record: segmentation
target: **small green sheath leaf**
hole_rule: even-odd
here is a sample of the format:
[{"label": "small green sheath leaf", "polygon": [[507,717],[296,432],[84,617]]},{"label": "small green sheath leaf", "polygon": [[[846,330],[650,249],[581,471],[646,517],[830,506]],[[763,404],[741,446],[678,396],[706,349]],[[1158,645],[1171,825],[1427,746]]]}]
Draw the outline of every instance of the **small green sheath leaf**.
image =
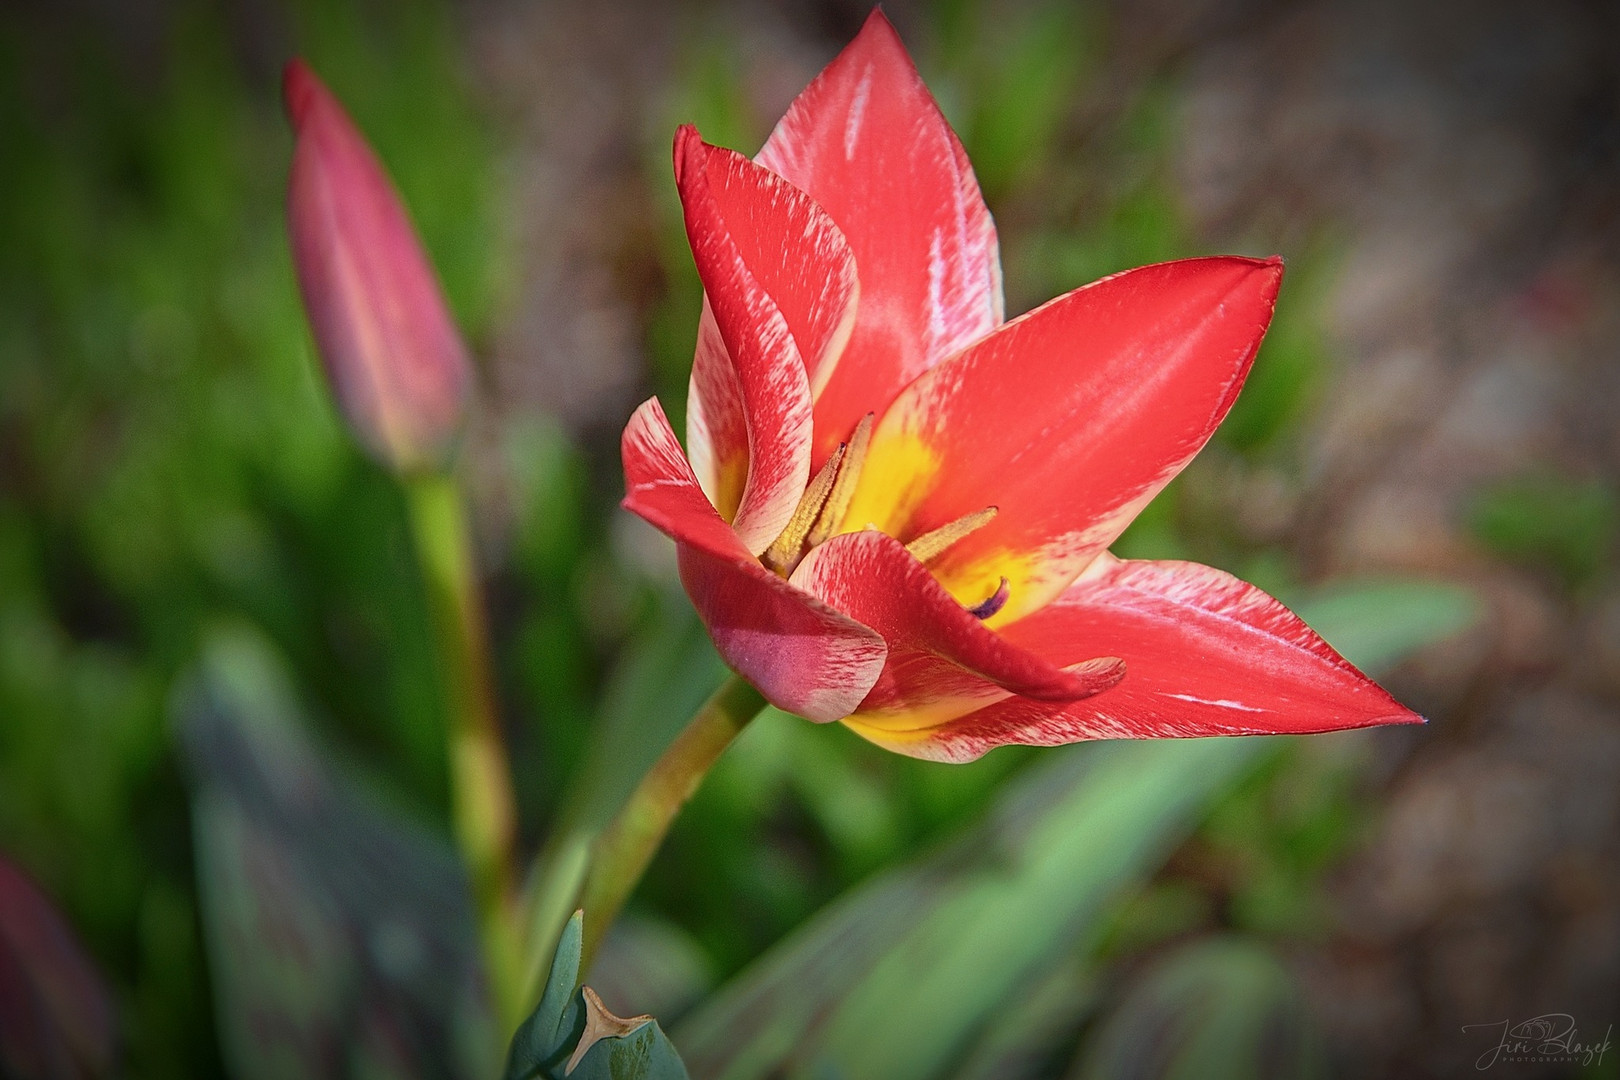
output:
[{"label": "small green sheath leaf", "polygon": [[649,1015],[623,1019],[607,1011],[590,988],[579,988],[584,913],[577,910],[564,927],[540,1002],[531,1016],[519,1027],[510,1048],[504,1080],[690,1080],[681,1059],[660,1027]]},{"label": "small green sheath leaf", "polygon": [[529,1080],[550,1077],[553,1069],[559,1071],[583,1031],[585,1018],[582,1002],[577,991],[582,946],[583,912],[577,910],[564,927],[541,999],[533,1014],[520,1026],[511,1044],[505,1076],[506,1080]]},{"label": "small green sheath leaf", "polygon": [[623,1020],[607,1012],[592,992],[587,988],[583,991],[588,1015],[585,1038],[591,1040],[582,1053],[578,1047],[562,1074],[569,1080],[690,1080],[684,1064],[658,1024],[648,1015]]}]

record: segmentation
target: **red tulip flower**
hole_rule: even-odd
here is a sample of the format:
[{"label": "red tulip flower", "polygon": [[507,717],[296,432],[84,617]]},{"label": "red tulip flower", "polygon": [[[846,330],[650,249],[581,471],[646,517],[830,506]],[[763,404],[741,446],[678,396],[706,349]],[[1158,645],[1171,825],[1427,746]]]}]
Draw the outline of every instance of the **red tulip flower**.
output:
[{"label": "red tulip flower", "polygon": [[292,60],[284,71],[284,102],[298,137],[288,190],[288,220],[294,263],[316,344],[343,415],[357,437],[373,456],[399,473],[440,465],[459,430],[470,383],[470,362],[435,275],[401,201],[385,171],[338,101],[302,60]]},{"label": "red tulip flower", "polygon": [[622,436],[628,507],[676,540],[682,581],[723,658],[776,706],[816,721],[841,720],[870,741],[915,757],[966,762],[1003,743],[1050,745],[1095,738],[1311,732],[1418,720],[1267,594],[1219,570],[1186,562],[1117,560],[1106,548],[1206,442],[1234,401],[1270,320],[1282,273],[1281,259],[1198,258],[1117,273],[1004,322],[996,233],[966,156],[887,20],[875,11],[856,40],[799,96],[755,160],[704,143],[689,126],[676,135],[675,171],[691,247],[706,294],[688,400],[687,458],[655,398],[641,405]]}]

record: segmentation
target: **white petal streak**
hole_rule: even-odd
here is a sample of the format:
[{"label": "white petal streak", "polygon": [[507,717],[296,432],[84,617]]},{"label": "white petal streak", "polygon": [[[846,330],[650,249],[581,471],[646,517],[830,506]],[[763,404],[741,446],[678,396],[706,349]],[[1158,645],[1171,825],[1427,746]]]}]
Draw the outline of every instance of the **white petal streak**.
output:
[{"label": "white petal streak", "polygon": [[843,145],[846,161],[853,161],[860,138],[862,124],[871,90],[872,71],[869,65],[863,73],[855,91],[846,120],[843,138]]},{"label": "white petal streak", "polygon": [[1173,699],[1192,703],[1255,713],[1266,712],[1263,708],[1249,705],[1235,700],[1202,698],[1195,695],[1176,693],[1166,693],[1161,695]]}]

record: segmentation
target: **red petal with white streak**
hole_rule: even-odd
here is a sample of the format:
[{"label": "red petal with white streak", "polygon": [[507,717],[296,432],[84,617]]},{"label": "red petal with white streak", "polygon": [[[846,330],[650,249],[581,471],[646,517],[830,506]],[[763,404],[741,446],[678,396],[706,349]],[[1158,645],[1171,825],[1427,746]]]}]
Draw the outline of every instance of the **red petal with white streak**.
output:
[{"label": "red petal with white streak", "polygon": [[647,400],[634,414],[622,435],[622,453],[628,489],[623,505],[677,540],[682,580],[722,657],[779,708],[822,722],[838,719],[853,711],[882,671],[886,649],[879,635],[764,569],[719,516],[703,494],[656,398]]},{"label": "red petal with white streak", "polygon": [[[735,153],[709,146],[689,126],[679,129],[675,145],[675,173],[693,255],[724,350],[720,357],[712,347],[700,348],[704,371],[694,370],[697,448],[717,504],[729,514],[736,485],[726,478],[745,475],[730,522],[745,546],[756,555],[768,547],[789,520],[809,479],[812,430],[810,386],[798,339],[828,343],[836,334],[815,302],[783,288],[784,231],[811,219],[802,195]],[[774,283],[785,295],[780,303],[769,287]],[[789,311],[800,324],[797,328],[787,320]]]},{"label": "red petal with white streak", "polygon": [[1119,681],[1122,670],[1118,660],[1075,657],[1058,666],[992,632],[944,591],[924,566],[892,538],[874,530],[837,536],[810,552],[793,576],[793,583],[881,634],[888,645],[887,663],[853,720],[887,730],[913,731],[943,724],[985,703],[1013,693],[1044,701],[1073,701],[1099,692]]},{"label": "red petal with white streak", "polygon": [[970,761],[999,744],[1054,745],[1087,739],[1309,733],[1422,720],[1359,671],[1285,607],[1259,589],[1221,571],[1194,563],[1167,561],[1122,561],[1105,554],[1053,604],[1005,628],[1004,636],[1057,664],[1105,650],[1125,659],[1127,675],[1117,687],[1084,701],[1057,706],[1026,700],[1010,700],[985,708],[908,745],[886,744],[907,754],[945,761]]},{"label": "red petal with white streak", "polygon": [[[854,324],[858,290],[855,262],[845,239],[831,219],[811,199],[770,171],[734,153],[706,146],[688,129],[678,136],[678,154],[704,158],[709,190],[724,217],[740,258],[780,311],[803,360],[812,395],[833,372]],[[748,455],[746,415],[737,373],[707,299],[701,314],[688,402],[688,444],[690,457],[704,490],[725,518],[735,516],[746,480]]]},{"label": "red petal with white streak", "polygon": [[931,562],[931,568],[957,599],[975,604],[1005,576],[1011,583],[1010,600],[991,624],[1003,627],[1056,597],[1208,440],[1239,391],[1270,319],[1282,271],[1281,261],[1225,257],[1184,260],[1122,272],[1059,298],[1001,328],[913,384],[898,398],[875,432],[845,528],[858,528],[869,522],[905,541],[987,506],[998,506],[999,516]]},{"label": "red petal with white streak", "polygon": [[875,10],[855,40],[798,96],[756,159],[808,193],[834,220],[848,240],[861,275],[862,293],[854,332],[844,356],[815,402],[816,464],[823,460],[867,411],[882,411],[900,390],[927,369],[993,329],[1002,319],[1000,266],[995,229],[966,156],[887,18]]}]

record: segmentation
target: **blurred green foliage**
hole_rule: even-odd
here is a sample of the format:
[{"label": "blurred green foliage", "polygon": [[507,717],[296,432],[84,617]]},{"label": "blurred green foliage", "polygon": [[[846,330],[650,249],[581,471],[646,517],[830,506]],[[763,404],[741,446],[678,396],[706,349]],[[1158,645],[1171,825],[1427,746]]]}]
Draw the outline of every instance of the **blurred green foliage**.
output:
[{"label": "blurred green foliage", "polygon": [[302,48],[332,79],[393,169],[468,329],[479,338],[500,295],[492,144],[461,86],[459,46],[437,6],[414,4],[371,12],[316,3],[283,12],[273,29],[282,44],[263,56],[211,5],[178,5],[126,43],[115,10],[87,26],[44,11],[0,23],[0,135],[8,160],[0,180],[0,566],[0,843],[39,877],[87,937],[121,993],[131,1075],[172,1076],[214,1072],[183,797],[163,721],[168,685],[197,648],[200,625],[217,611],[241,612],[272,634],[334,728],[385,770],[402,801],[435,815],[444,799],[439,722],[427,634],[394,484],[363,461],[339,429],[311,358],[286,252],[280,204],[291,141],[277,109],[278,54]]},{"label": "blurred green foliage", "polygon": [[[85,937],[120,998],[131,1077],[217,1074],[186,799],[165,719],[170,691],[219,613],[246,618],[274,642],[324,736],[364,763],[397,813],[439,829],[445,809],[440,696],[399,493],[343,436],[312,357],[285,247],[280,200],[291,143],[275,99],[279,59],[302,51],[346,103],[396,178],[475,350],[486,349],[516,281],[497,133],[468,82],[459,32],[443,5],[309,2],[243,24],[243,12],[182,4],[127,43],[118,19],[78,26],[44,13],[0,21],[0,428],[0,849],[33,872]],[[544,417],[510,415],[487,442],[510,498],[511,540],[489,572],[502,683],[526,838],[537,838],[580,761],[599,798],[579,812],[596,820],[704,696],[720,668],[683,597],[650,583],[610,540],[617,487],[591,471],[601,453]],[[915,51],[972,155],[1001,229],[1010,311],[1018,311],[1108,272],[1201,249],[1178,210],[1168,170],[1176,87],[1159,78],[1097,108],[1096,66],[1111,42],[1101,9],[1041,0],[1010,6],[952,0],[919,13]],[[689,930],[717,977],[730,977],[829,901],[978,819],[1041,754],[1007,747],[968,767],[925,764],[875,749],[845,730],[767,713],[733,748],[680,820],[637,898],[637,915]],[[1287,749],[1230,793],[1189,848],[1110,921],[1100,955],[1118,961],[1192,931],[1223,927],[1293,937],[1321,927],[1319,874],[1353,839],[1362,814],[1354,753]],[[1320,245],[1295,253],[1274,330],[1220,439],[1121,539],[1124,554],[1199,557],[1281,590],[1296,585],[1287,553],[1247,540],[1209,493],[1227,468],[1297,469],[1297,436],[1327,368],[1312,306],[1332,256]],[[697,12],[644,155],[648,186],[659,198],[657,263],[664,286],[644,326],[649,381],[679,431],[700,297],[668,176],[668,131],[694,120],[710,139],[751,151],[769,129],[748,100],[741,43],[715,17]],[[1575,492],[1571,500],[1486,502],[1479,527],[1492,544],[1578,575],[1613,532],[1613,496]],[[1045,976],[1048,1028],[1074,1022],[1097,980],[1077,962]],[[1441,598],[1397,651],[1433,636],[1452,610]],[[997,1062],[1006,1046],[980,1042],[970,1061]]]},{"label": "blurred green foliage", "polygon": [[1076,1080],[1106,1080],[1126,1076],[1152,1080],[1311,1080],[1329,1075],[1326,1056],[1297,984],[1286,966],[1261,945],[1241,939],[1217,937],[1189,944],[1161,958],[1126,987],[1120,1006],[1109,1016],[1089,1042],[1073,1075]]},{"label": "blurred green foliage", "polygon": [[1469,519],[1475,534],[1491,551],[1513,561],[1552,573],[1569,589],[1578,589],[1592,583],[1612,562],[1620,516],[1620,498],[1600,480],[1581,480],[1546,471],[1539,474],[1521,477],[1487,487],[1477,495]]}]

